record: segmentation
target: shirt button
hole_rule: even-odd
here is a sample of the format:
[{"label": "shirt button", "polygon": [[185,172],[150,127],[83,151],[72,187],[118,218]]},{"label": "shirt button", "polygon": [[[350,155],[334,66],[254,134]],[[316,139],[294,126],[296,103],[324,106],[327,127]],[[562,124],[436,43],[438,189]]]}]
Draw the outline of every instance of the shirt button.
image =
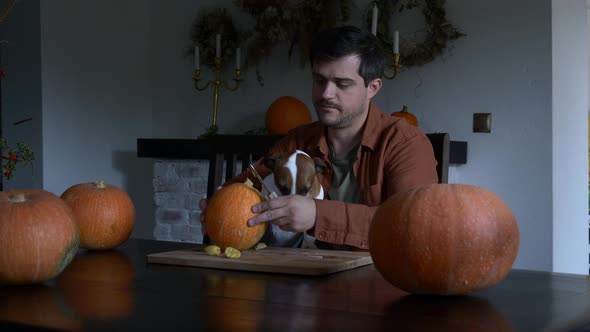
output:
[{"label": "shirt button", "polygon": [[361,247],[364,248],[368,247],[367,246],[367,241],[363,240],[361,243]]},{"label": "shirt button", "polygon": [[325,232],[321,232],[319,235],[319,238],[322,239],[326,237],[326,233]]}]

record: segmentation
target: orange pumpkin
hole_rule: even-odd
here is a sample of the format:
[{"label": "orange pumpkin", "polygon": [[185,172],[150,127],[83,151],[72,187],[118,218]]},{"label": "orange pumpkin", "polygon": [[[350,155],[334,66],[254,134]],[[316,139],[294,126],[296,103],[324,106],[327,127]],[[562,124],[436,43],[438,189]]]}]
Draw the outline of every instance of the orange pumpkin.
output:
[{"label": "orange pumpkin", "polygon": [[122,252],[115,250],[109,251],[88,251],[77,255],[71,263],[56,279],[56,285],[63,293],[66,303],[76,314],[85,319],[93,319],[108,320],[125,318],[132,314],[134,306],[134,281],[135,269],[130,258]]},{"label": "orange pumpkin", "polygon": [[71,209],[55,195],[47,191],[39,189],[26,189],[0,192],[0,284],[28,284],[45,282],[59,274],[71,261],[78,250],[79,242],[79,232]]},{"label": "orange pumpkin", "polygon": [[402,110],[397,112],[392,113],[392,117],[393,116],[399,117],[404,119],[411,125],[418,127],[418,124],[417,117],[413,114],[409,112],[407,106],[404,105]]},{"label": "orange pumpkin", "polygon": [[252,227],[247,224],[248,219],[256,215],[251,210],[252,206],[263,201],[263,196],[254,188],[248,185],[240,183],[234,183],[224,187],[216,192],[214,194],[208,202],[205,217],[206,229],[212,243],[224,249],[227,247],[232,247],[239,250],[245,250],[253,247],[262,237],[266,231],[267,223],[262,223]]},{"label": "orange pumpkin", "polygon": [[135,210],[133,202],[127,193],[118,187],[100,181],[96,182],[76,184],[67,189],[60,197],[72,208],[80,229],[80,247],[88,249],[105,250],[117,247],[129,238],[133,229],[135,221]]},{"label": "orange pumpkin", "polygon": [[298,99],[290,96],[283,96],[273,101],[267,110],[265,120],[267,130],[272,134],[280,134],[285,135],[291,129],[301,125],[307,124],[312,122],[311,114],[305,103]]},{"label": "orange pumpkin", "polygon": [[496,194],[481,187],[458,184],[432,184],[418,187],[394,195],[386,200],[377,210],[372,220],[369,235],[369,243],[370,253],[376,268],[393,286],[412,293],[427,294],[461,294],[493,286],[504,278],[510,270],[518,252],[519,242],[519,232],[516,220],[509,207]]}]

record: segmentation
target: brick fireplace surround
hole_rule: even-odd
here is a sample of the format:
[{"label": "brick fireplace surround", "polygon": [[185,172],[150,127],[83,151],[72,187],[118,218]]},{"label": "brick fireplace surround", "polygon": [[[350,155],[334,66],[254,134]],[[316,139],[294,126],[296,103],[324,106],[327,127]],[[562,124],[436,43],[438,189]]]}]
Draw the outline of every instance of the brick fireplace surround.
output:
[{"label": "brick fireplace surround", "polygon": [[153,231],[153,235],[156,240],[202,243],[201,225],[199,219],[201,212],[198,203],[200,199],[206,197],[209,160],[154,160],[154,176],[152,181],[153,191],[153,198],[155,206],[155,225]]}]

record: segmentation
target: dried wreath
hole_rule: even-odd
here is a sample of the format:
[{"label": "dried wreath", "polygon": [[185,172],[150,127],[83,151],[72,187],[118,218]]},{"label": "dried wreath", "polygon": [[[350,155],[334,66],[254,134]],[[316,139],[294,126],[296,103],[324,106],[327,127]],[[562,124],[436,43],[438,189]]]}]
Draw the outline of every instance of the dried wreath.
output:
[{"label": "dried wreath", "polygon": [[[232,63],[231,59],[235,57],[234,50],[238,47],[244,47],[246,51],[244,71],[252,66],[256,66],[272,55],[273,48],[282,43],[288,43],[288,61],[298,49],[299,63],[303,66],[308,62],[307,56],[311,42],[315,33],[323,28],[341,25],[348,22],[354,9],[354,0],[303,0],[299,1],[279,0],[234,0],[234,4],[244,12],[254,17],[255,23],[253,27],[242,31],[235,26],[232,18],[225,9],[217,9],[203,13],[194,20],[192,38],[194,44],[211,46],[202,48],[204,64],[210,67],[214,67],[214,40],[217,33],[223,34],[222,45],[224,63]],[[401,63],[403,67],[421,66],[434,60],[455,40],[466,35],[446,19],[445,0],[379,0],[368,3],[364,11],[366,28],[370,29],[372,7],[376,4],[380,12],[377,28],[377,36],[383,49],[392,54],[393,37],[389,27],[392,16],[407,10],[420,9],[425,19],[425,27],[426,35],[421,42],[409,37],[402,38],[400,42],[400,51]],[[256,73],[259,83],[263,85],[262,77],[257,69]]]},{"label": "dried wreath", "polygon": [[402,38],[400,42],[400,62],[404,67],[421,66],[434,60],[437,56],[441,55],[451,42],[466,35],[448,21],[446,17],[445,4],[446,0],[388,0],[384,1],[377,1],[371,2],[365,11],[365,25],[370,28],[371,20],[371,10],[375,3],[381,14],[378,18],[377,27],[377,37],[381,43],[381,45],[387,52],[392,53],[393,38],[390,29],[390,21],[396,12],[400,13],[407,10],[420,9],[425,19],[426,27],[425,26],[426,35],[423,41],[417,41],[410,38]]}]

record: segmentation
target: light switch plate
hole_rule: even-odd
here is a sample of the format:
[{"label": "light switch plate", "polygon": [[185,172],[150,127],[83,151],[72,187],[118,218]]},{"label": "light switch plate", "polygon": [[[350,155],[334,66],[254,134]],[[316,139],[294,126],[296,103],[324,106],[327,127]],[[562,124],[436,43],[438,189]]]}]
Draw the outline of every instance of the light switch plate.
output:
[{"label": "light switch plate", "polygon": [[486,133],[490,133],[491,131],[491,113],[474,113],[473,116],[473,132]]}]

